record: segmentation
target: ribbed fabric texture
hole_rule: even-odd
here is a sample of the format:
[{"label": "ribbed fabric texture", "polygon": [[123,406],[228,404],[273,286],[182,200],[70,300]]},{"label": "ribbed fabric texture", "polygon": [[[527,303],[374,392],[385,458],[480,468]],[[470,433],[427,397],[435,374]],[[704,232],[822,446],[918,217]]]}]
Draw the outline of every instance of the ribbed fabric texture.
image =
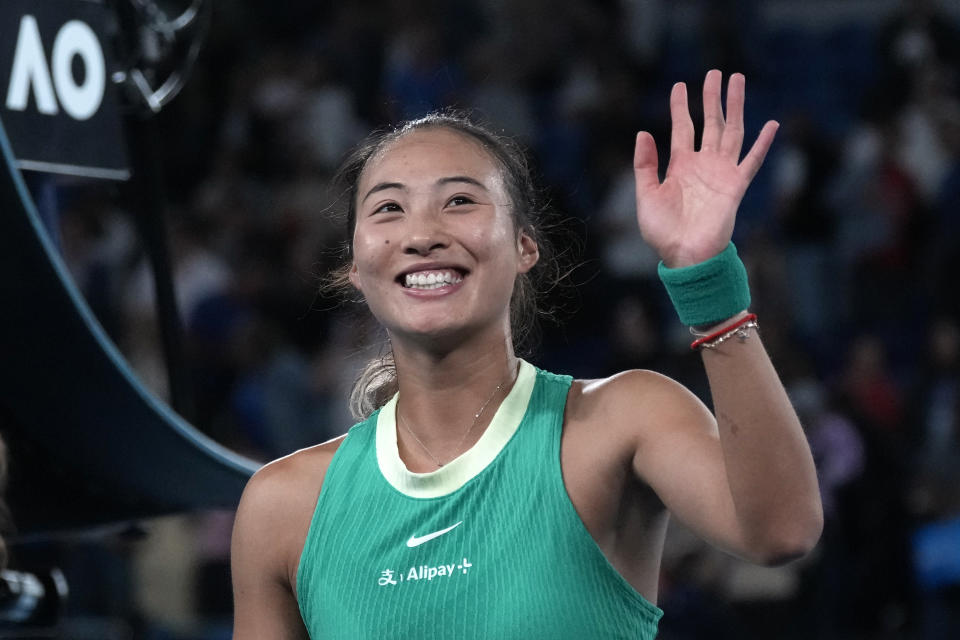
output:
[{"label": "ribbed fabric texture", "polygon": [[[438,497],[414,498],[388,484],[378,466],[376,451],[377,415],[352,428],[330,463],[303,551],[297,577],[297,593],[301,612],[312,639],[527,639],[654,638],[662,611],[642,597],[611,566],[585,528],[565,491],[560,466],[560,439],[564,406],[571,379],[538,370],[527,410],[517,430],[493,461],[457,490]],[[452,527],[448,531],[410,548],[409,542]]]}]

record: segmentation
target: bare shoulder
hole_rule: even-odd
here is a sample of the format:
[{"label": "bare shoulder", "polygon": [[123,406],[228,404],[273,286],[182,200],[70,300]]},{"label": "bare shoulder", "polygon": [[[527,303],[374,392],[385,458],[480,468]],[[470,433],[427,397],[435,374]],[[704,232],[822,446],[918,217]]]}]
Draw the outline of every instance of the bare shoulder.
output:
[{"label": "bare shoulder", "polygon": [[302,492],[309,493],[313,490],[315,501],[330,463],[336,451],[346,436],[344,435],[324,443],[300,450],[266,464],[258,470],[250,480],[244,493],[244,497],[264,493],[271,494],[278,491],[283,494],[292,493],[294,497],[299,497]]},{"label": "bare shoulder", "polygon": [[690,393],[681,384],[662,374],[647,369],[631,369],[616,373],[606,378],[594,379],[578,379],[574,381],[572,392],[576,391],[587,400],[606,402],[621,400],[638,399],[654,394],[658,395],[684,393]]},{"label": "bare shoulder", "polygon": [[696,396],[680,383],[666,376],[650,370],[627,370],[602,379],[575,380],[568,397],[567,411],[568,419],[576,423],[588,425],[592,431],[602,430],[607,433],[620,433],[628,438],[642,440],[655,436],[663,429],[681,428],[685,425],[692,425],[698,429],[709,428],[714,423],[708,410]]},{"label": "bare shoulder", "polygon": [[[300,450],[263,466],[250,479],[241,498],[234,530],[234,548],[236,554],[238,545],[259,548],[258,557],[283,573],[292,584],[301,549],[309,527],[326,472],[345,435],[328,442]],[[269,545],[260,546],[269,541]]]}]

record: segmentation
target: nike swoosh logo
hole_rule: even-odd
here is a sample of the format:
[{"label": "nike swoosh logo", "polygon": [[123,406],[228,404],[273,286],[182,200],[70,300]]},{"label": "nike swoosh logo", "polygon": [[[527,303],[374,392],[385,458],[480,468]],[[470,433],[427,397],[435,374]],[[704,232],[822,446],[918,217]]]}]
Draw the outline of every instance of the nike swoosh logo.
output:
[{"label": "nike swoosh logo", "polygon": [[413,536],[405,543],[408,547],[413,548],[421,545],[427,542],[443,535],[449,532],[461,524],[463,523],[461,521],[453,525],[444,529],[418,537],[419,536]]}]

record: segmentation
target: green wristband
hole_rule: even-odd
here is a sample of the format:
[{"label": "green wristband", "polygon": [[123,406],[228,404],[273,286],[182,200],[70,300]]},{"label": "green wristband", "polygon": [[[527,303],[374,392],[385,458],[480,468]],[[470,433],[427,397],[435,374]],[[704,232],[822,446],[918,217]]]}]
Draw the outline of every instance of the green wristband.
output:
[{"label": "green wristband", "polygon": [[704,262],[677,268],[669,268],[661,261],[658,266],[658,274],[664,284],[682,323],[689,326],[699,326],[716,324],[748,308],[751,300],[746,270],[732,241],[722,252]]}]

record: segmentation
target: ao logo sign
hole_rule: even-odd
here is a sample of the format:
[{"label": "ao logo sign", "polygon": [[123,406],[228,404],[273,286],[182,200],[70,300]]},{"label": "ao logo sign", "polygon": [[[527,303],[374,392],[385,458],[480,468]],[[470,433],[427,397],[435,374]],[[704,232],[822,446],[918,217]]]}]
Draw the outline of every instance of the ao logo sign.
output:
[{"label": "ao logo sign", "polygon": [[[94,31],[83,21],[72,20],[64,24],[56,35],[52,50],[52,66],[48,66],[37,22],[32,15],[24,15],[21,21],[6,100],[7,109],[25,112],[30,92],[34,94],[38,111],[47,115],[57,115],[61,106],[68,115],[77,120],[86,120],[95,114],[101,105],[105,91],[106,69],[103,52]],[[82,83],[77,82],[72,70],[74,57],[79,57],[83,64],[84,71]]]}]

